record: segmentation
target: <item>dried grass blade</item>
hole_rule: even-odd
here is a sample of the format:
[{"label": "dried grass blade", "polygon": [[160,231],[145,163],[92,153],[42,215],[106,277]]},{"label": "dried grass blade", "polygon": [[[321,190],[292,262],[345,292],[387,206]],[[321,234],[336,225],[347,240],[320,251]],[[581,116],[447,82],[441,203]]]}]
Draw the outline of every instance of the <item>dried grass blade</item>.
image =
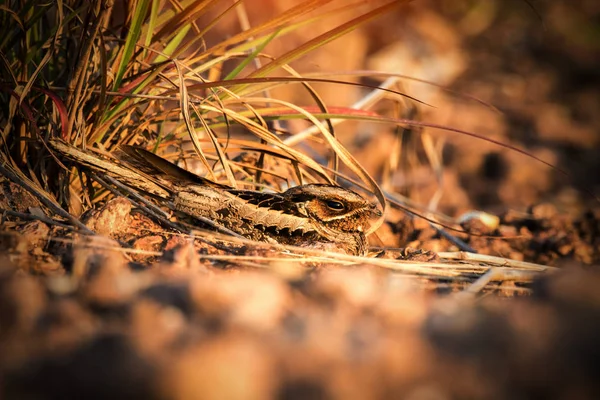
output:
[{"label": "dried grass blade", "polygon": [[246,42],[248,39],[259,36],[265,32],[270,32],[275,29],[278,29],[287,25],[292,20],[300,16],[315,10],[331,2],[333,0],[309,0],[301,3],[285,11],[274,18],[270,19],[264,23],[222,41],[198,56],[201,58],[206,58],[215,54],[220,54],[225,52],[225,50],[235,44]]},{"label": "dried grass blade", "polygon": [[47,192],[40,188],[19,170],[10,165],[1,152],[2,156],[0,163],[0,172],[11,180],[25,189],[33,195],[45,206],[53,212],[69,221],[83,232],[87,234],[95,234],[91,230],[80,221],[62,208]]},{"label": "dried grass blade", "polygon": [[180,106],[183,118],[188,132],[194,147],[199,158],[209,174],[211,180],[215,180],[214,174],[206,158],[202,149],[196,132],[193,125],[189,111],[190,103],[184,76],[178,63],[175,63],[176,68],[179,76]]},{"label": "dried grass blade", "polygon": [[[311,158],[300,152],[286,145],[276,136],[257,123],[250,119],[242,116],[229,109],[218,109],[204,105],[208,111],[216,111],[227,114],[232,119],[245,126],[255,135],[259,138],[272,145],[280,148],[301,163],[317,172],[321,176],[326,179],[329,184],[333,182],[322,166],[317,163]],[[309,113],[305,113],[306,118],[317,124],[322,125],[313,117]],[[282,104],[286,104],[302,113],[301,108],[288,103],[280,101]],[[271,99],[271,101],[278,101],[275,99]]]},{"label": "dried grass blade", "polygon": [[378,8],[370,11],[325,33],[282,55],[275,60],[256,71],[252,73],[249,77],[262,77],[267,75],[284,64],[288,64],[298,58],[338,38],[355,29],[360,25],[365,23],[385,13],[389,12],[394,8],[407,3],[407,0],[400,1],[396,0]]},{"label": "dried grass blade", "polygon": [[189,25],[196,20],[217,2],[214,0],[196,0],[188,6],[181,10],[174,13],[154,36],[155,41],[159,41],[175,32],[180,31],[182,26]]}]

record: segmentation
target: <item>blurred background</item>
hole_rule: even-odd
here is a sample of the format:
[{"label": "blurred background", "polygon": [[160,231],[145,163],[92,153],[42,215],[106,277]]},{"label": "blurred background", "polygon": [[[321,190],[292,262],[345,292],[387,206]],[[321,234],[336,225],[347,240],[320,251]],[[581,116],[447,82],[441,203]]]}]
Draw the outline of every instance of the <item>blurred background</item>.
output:
[{"label": "blurred background", "polygon": [[[440,211],[453,216],[474,208],[496,213],[512,209],[523,210],[534,203],[551,202],[561,211],[577,213],[588,207],[597,207],[595,200],[586,192],[600,193],[600,159],[598,155],[600,139],[600,3],[596,1],[524,1],[466,0],[448,1],[425,0],[411,3],[350,33],[292,64],[298,71],[323,73],[365,69],[399,74],[432,82],[441,87],[401,79],[393,88],[431,105],[420,104],[397,97],[380,100],[372,109],[382,114],[464,130],[514,146],[565,171],[567,176],[515,151],[464,135],[428,128],[404,130],[380,124],[346,122],[337,128],[342,141],[379,181],[425,206],[437,196]],[[328,106],[350,106],[368,93],[366,89],[337,85],[315,85]],[[253,26],[299,3],[291,0],[264,0],[247,7],[249,23]],[[273,41],[264,51],[273,55],[283,54],[320,33],[318,24]],[[303,105],[312,103],[307,93],[294,85],[286,85],[272,95]],[[239,28],[239,22],[233,18],[220,24],[207,40],[218,40]],[[340,76],[333,77],[379,85],[386,77],[361,78]],[[359,8],[339,15],[339,23],[360,12]],[[439,155],[437,167],[427,155],[427,146]],[[287,128],[297,132],[306,126],[295,121]],[[323,32],[335,22],[328,18],[322,25]]]}]

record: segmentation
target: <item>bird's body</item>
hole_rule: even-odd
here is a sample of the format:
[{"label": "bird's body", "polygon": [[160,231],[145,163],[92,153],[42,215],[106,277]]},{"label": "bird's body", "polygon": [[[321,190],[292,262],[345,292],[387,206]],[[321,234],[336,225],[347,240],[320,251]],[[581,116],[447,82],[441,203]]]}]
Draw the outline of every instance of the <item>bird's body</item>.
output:
[{"label": "bird's body", "polygon": [[310,184],[293,187],[280,194],[236,189],[207,180],[181,168],[143,149],[124,145],[119,159],[123,165],[117,165],[57,140],[51,140],[51,147],[67,158],[82,165],[107,174],[130,187],[166,201],[173,209],[189,216],[206,218],[240,235],[254,240],[301,246],[312,246],[359,255],[365,254],[367,250],[367,240],[364,232],[371,214],[381,215],[374,204],[367,201],[355,192],[337,186],[321,184]]}]

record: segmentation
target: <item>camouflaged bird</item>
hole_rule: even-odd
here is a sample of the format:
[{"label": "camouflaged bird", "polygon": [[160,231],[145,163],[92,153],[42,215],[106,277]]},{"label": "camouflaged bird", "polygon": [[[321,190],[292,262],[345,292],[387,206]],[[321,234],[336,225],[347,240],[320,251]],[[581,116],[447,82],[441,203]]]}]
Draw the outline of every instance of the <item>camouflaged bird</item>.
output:
[{"label": "camouflaged bird", "polygon": [[312,247],[358,255],[366,254],[368,247],[365,231],[371,215],[382,216],[375,204],[368,201],[353,191],[336,186],[323,184],[310,184],[293,187],[280,194],[234,189],[193,174],[146,150],[130,146],[122,146],[117,156],[122,165],[77,148],[54,138],[49,143],[52,148],[68,159],[83,166],[105,173],[130,187],[166,201],[171,208],[192,217],[204,217],[249,239],[274,243]]}]

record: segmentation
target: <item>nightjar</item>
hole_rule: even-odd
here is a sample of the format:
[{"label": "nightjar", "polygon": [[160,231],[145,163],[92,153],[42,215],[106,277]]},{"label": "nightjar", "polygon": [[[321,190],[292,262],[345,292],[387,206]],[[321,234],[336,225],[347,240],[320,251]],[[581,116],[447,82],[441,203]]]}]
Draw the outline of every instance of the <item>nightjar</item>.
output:
[{"label": "nightjar", "polygon": [[342,187],[324,184],[309,184],[293,187],[282,193],[272,193],[234,189],[228,186],[216,183],[187,171],[148,151],[137,147],[123,146],[117,154],[120,164],[77,148],[54,138],[49,143],[54,150],[75,163],[106,174],[128,186],[162,200],[174,210],[192,217],[205,217],[249,239],[274,243],[312,247],[358,255],[366,254],[368,247],[365,231],[372,216],[381,216],[381,212],[374,203],[368,201],[358,194]]}]

